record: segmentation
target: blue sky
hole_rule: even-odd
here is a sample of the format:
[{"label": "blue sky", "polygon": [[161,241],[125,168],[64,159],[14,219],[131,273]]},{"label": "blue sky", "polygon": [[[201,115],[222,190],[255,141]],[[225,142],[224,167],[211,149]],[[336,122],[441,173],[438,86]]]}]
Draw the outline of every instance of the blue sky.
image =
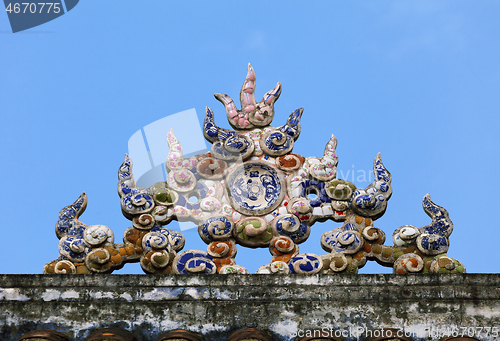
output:
[{"label": "blue sky", "polygon": [[[385,214],[374,223],[387,234],[386,245],[392,245],[392,231],[406,223],[421,227],[431,222],[422,209],[422,199],[427,192],[435,203],[447,209],[454,224],[449,255],[463,262],[469,273],[497,272],[497,189],[499,164],[498,139],[500,100],[500,1],[355,1],[219,2],[193,1],[172,2],[108,1],[82,1],[70,12],[49,23],[12,35],[6,13],[0,15],[0,174],[3,181],[0,199],[0,213],[3,218],[0,273],[41,273],[43,265],[59,256],[54,228],[59,210],[75,201],[84,190],[88,196],[88,207],[80,220],[88,225],[103,224],[113,229],[117,243],[130,222],[122,216],[116,191],[117,173],[130,138],[138,129],[167,116],[194,108],[201,122],[206,105],[214,109],[218,126],[228,128],[224,108],[212,95],[222,91],[237,100],[249,61],[257,72],[257,99],[281,81],[284,89],[275,107],[274,126],[283,125],[291,112],[303,106],[302,131],[293,151],[306,156],[321,156],[332,132],[338,138],[339,172],[358,186],[366,187],[370,182],[356,179],[360,173],[370,171],[377,152],[393,176],[393,194]],[[238,248],[237,262],[253,272],[271,259],[269,251]],[[318,241],[322,233],[341,225],[333,222],[313,224],[310,239],[299,247],[301,252],[324,253]],[[185,231],[187,249],[207,249],[194,229]],[[359,273],[385,273],[393,270],[371,262]],[[143,273],[138,264],[128,264],[119,273]]]}]

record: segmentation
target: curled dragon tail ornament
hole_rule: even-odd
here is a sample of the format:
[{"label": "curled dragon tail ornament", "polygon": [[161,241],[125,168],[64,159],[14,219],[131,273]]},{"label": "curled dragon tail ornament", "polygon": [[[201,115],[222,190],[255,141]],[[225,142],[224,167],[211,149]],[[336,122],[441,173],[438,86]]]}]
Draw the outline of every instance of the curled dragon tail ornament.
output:
[{"label": "curled dragon tail ornament", "polygon": [[123,214],[128,218],[133,217],[138,214],[143,214],[150,213],[154,208],[154,201],[148,190],[144,188],[137,187],[132,172],[132,161],[129,155],[125,153],[125,159],[119,170],[118,175],[119,180],[118,187],[118,192],[121,198],[121,206]]},{"label": "curled dragon tail ornament", "polygon": [[373,219],[377,219],[383,215],[387,207],[387,202],[392,194],[392,187],[391,185],[392,177],[390,173],[385,167],[382,162],[380,154],[379,152],[374,160],[373,169],[375,180],[369,186],[364,189],[359,189],[354,193],[353,202],[353,211],[360,215],[367,216]]},{"label": "curled dragon tail ornament", "polygon": [[222,129],[216,126],[214,120],[214,115],[211,109],[207,106],[203,127],[204,125],[204,135],[207,140],[212,143],[211,151],[214,156],[219,159],[228,161],[241,159],[242,160],[246,159],[251,156],[254,150],[254,143],[247,137],[232,130]]},{"label": "curled dragon tail ornament", "polygon": [[418,272],[445,273],[465,273],[465,266],[457,260],[447,256],[446,252],[448,251],[450,243],[448,238],[452,232],[453,228],[453,224],[449,217],[447,210],[431,201],[430,194],[426,194],[422,203],[425,212],[432,220],[430,224],[420,228],[410,225],[403,226],[395,230],[392,238],[395,245],[401,249],[406,250],[410,249],[414,251],[399,258],[394,264],[394,273]]},{"label": "curled dragon tail ornament", "polygon": [[260,147],[264,153],[268,155],[277,156],[285,155],[291,152],[293,148],[295,140],[297,139],[300,133],[300,119],[303,112],[303,108],[299,108],[291,114],[286,124],[278,128],[272,129],[265,133],[263,133],[260,139]]},{"label": "curled dragon tail ornament", "polygon": [[423,253],[428,255],[432,255],[442,254],[448,251],[449,245],[449,237],[453,230],[453,224],[449,217],[447,210],[433,203],[430,198],[430,194],[427,194],[423,200],[423,206],[424,210],[433,221],[428,225],[418,229],[420,233],[417,239],[417,245],[419,250]]},{"label": "curled dragon tail ornament", "polygon": [[87,197],[85,193],[81,193],[83,194],[72,204],[63,208],[60,212],[58,221],[56,224],[56,233],[59,239],[59,258],[45,265],[44,269],[44,273],[74,274],[77,273],[88,273],[87,264],[91,264],[95,256],[95,249],[103,249],[110,246],[114,243],[114,235],[112,231],[109,227],[102,225],[96,225],[88,226],[78,220],[85,210],[87,202]]},{"label": "curled dragon tail ornament", "polygon": [[69,234],[67,233],[75,234],[75,232],[81,232],[85,229],[86,225],[80,222],[78,219],[84,212],[87,206],[87,196],[84,191],[77,200],[72,204],[63,208],[59,214],[59,219],[56,224],[56,234],[59,239]]}]

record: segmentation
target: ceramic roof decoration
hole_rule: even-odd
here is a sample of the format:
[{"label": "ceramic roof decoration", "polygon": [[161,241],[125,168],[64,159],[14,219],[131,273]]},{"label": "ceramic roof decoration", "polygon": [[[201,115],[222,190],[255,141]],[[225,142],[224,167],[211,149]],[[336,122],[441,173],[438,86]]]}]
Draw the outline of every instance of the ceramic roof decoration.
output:
[{"label": "ceramic roof decoration", "polygon": [[[367,188],[358,188],[351,182],[337,178],[337,141],[334,135],[328,139],[322,157],[306,157],[292,152],[301,130],[300,123],[303,108],[296,109],[282,125],[271,126],[275,113],[274,105],[282,91],[280,82],[257,103],[254,94],[256,77],[251,64],[240,93],[241,110],[226,94],[214,94],[224,105],[229,123],[234,130],[216,127],[213,110],[207,107],[203,126],[204,136],[212,145],[210,152],[188,158],[183,157],[182,146],[172,131],[166,132],[170,149],[166,163],[168,181],[157,183],[146,189],[135,185],[132,159],[127,154],[118,172],[118,191],[123,215],[133,223],[124,233],[123,243],[115,243],[113,231],[109,227],[101,225],[88,226],[78,220],[86,208],[87,198],[84,192],[74,203],[60,210],[55,232],[59,240],[59,258],[44,265],[44,274],[71,274],[110,273],[130,262],[140,262],[143,272],[155,274],[211,274],[248,273],[247,269],[235,263],[236,247],[269,248],[271,260],[256,271],[261,274],[357,273],[368,260],[375,260],[384,266],[392,267],[394,273],[462,273],[466,270],[460,262],[447,256],[453,225],[446,210],[432,202],[429,193],[423,198],[423,209],[432,220],[429,225],[418,228],[408,225],[397,228],[392,235],[394,246],[385,246],[386,237],[383,231],[373,225],[384,213],[392,193],[392,175],[384,166],[380,154],[376,155],[373,165],[375,180]],[[183,234],[165,227],[173,220],[191,221],[198,225],[199,234],[208,249],[182,251],[185,241]],[[322,234],[321,245],[326,254],[299,253],[299,245],[308,239],[312,224],[332,220],[343,225]]]}]

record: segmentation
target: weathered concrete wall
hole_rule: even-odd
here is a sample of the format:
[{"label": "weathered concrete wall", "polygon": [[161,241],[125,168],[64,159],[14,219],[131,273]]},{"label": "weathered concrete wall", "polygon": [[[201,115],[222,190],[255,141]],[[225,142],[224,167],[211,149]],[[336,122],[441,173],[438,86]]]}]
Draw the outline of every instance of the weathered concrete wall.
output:
[{"label": "weathered concrete wall", "polygon": [[278,275],[213,275],[209,276],[93,275],[0,275],[0,340],[5,341],[15,340],[28,331],[44,328],[63,332],[73,340],[84,340],[92,329],[106,327],[119,327],[132,331],[139,341],[152,341],[163,332],[176,328],[201,332],[206,340],[225,340],[230,333],[241,328],[251,327],[268,331],[275,340],[297,340],[296,333],[303,337],[311,330],[337,331],[337,335],[343,332],[345,340],[364,340],[366,332],[358,336],[353,333],[361,328],[371,332],[383,328],[401,328],[414,333],[413,340],[436,340],[440,338],[435,332],[456,329],[462,333],[462,327],[470,327],[466,334],[482,332],[478,339],[491,341],[500,339],[495,332],[500,326],[500,274],[455,274],[417,275]]}]

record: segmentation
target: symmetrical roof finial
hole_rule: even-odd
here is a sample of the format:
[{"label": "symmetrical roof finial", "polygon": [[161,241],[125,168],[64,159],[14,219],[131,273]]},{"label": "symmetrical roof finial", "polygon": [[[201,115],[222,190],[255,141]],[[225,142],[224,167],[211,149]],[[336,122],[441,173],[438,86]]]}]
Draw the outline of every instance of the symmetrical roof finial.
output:
[{"label": "symmetrical roof finial", "polygon": [[[254,248],[269,248],[271,255],[269,263],[262,265],[257,272],[271,274],[300,273],[314,274],[357,273],[369,259],[393,268],[393,273],[466,272],[462,264],[446,255],[453,226],[447,211],[431,201],[429,194],[424,197],[423,208],[433,221],[428,225],[420,228],[408,225],[397,228],[392,235],[394,246],[385,246],[385,233],[373,224],[383,215],[392,193],[392,176],[383,164],[379,152],[373,163],[374,181],[365,188],[358,188],[351,182],[337,178],[337,140],[334,135],[327,141],[322,157],[306,157],[292,152],[300,133],[303,109],[299,108],[292,113],[284,125],[273,127],[274,104],[281,94],[281,83],[266,94],[258,104],[254,97],[256,77],[251,64],[240,93],[241,110],[237,109],[232,99],[226,94],[215,94],[216,98],[224,104],[232,130],[218,127],[215,123],[214,112],[207,106],[203,127],[204,136],[212,145],[210,152],[187,159],[183,156],[181,144],[170,129],[167,133],[169,152],[166,163],[167,180],[145,188],[138,187],[134,181],[131,159],[127,154],[118,172],[118,192],[123,215],[133,223],[125,232],[122,245],[115,243],[112,229],[102,225],[87,226],[78,220],[88,203],[84,192],[73,204],[61,210],[55,232],[59,240],[59,258],[45,265],[43,273],[109,273],[129,262],[139,262],[146,273],[172,274],[209,274],[248,273],[246,268],[235,263],[237,245]],[[322,234],[321,245],[327,254],[299,253],[299,245],[309,238],[312,224],[327,220],[341,222],[341,226]],[[197,224],[199,236],[207,245],[207,251],[189,250],[181,252],[186,241],[182,233],[164,227],[173,220],[191,221]]]}]

